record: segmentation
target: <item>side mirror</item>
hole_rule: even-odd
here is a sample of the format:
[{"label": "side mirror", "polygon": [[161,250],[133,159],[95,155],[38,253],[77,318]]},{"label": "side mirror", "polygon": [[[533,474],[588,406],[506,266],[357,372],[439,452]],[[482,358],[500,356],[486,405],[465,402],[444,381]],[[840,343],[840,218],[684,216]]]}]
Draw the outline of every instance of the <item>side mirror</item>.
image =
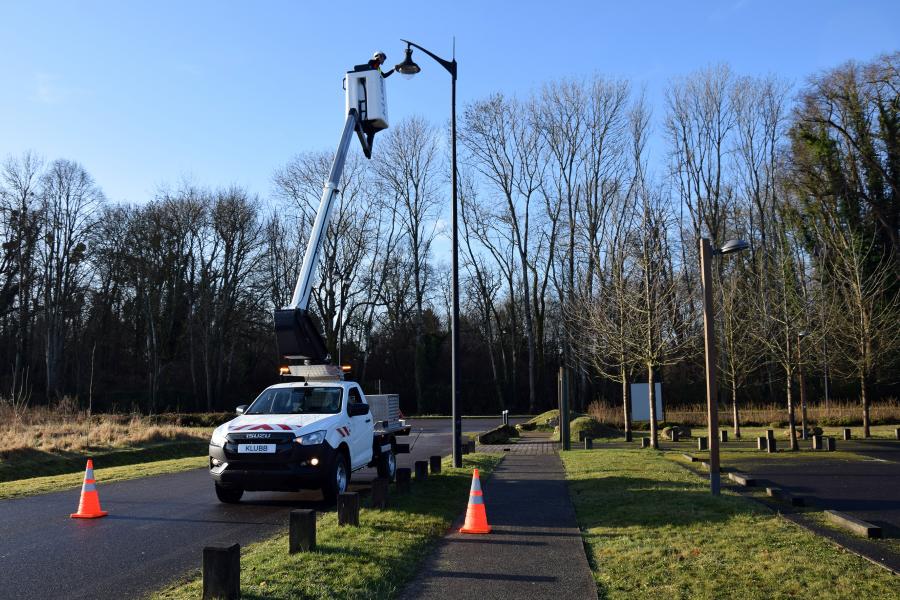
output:
[{"label": "side mirror", "polygon": [[369,414],[370,410],[369,405],[364,403],[352,403],[348,404],[348,414],[350,417],[359,416],[363,416]]},{"label": "side mirror", "polygon": [[248,407],[248,405],[241,405],[237,407],[236,406],[235,412],[239,415],[243,415],[246,410]]}]

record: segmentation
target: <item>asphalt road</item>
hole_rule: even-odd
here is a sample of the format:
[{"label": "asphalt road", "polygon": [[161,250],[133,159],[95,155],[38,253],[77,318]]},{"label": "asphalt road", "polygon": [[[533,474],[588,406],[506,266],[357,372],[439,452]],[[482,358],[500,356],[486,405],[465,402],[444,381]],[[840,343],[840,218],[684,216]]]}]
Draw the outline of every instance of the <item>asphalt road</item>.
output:
[{"label": "asphalt road", "polygon": [[[60,598],[136,598],[158,589],[192,569],[199,568],[202,549],[206,545],[238,543],[245,545],[266,537],[287,526],[289,510],[296,508],[332,509],[322,503],[320,492],[285,493],[269,492],[246,493],[240,505],[225,505],[216,500],[211,478],[204,469],[108,484],[98,481],[101,504],[110,516],[95,520],[71,520],[68,515],[77,508],[80,489],[0,501],[0,598],[35,599]],[[411,467],[415,460],[424,460],[429,456],[450,454],[450,419],[412,420],[410,437],[411,454],[398,456],[398,466]],[[464,419],[463,431],[485,431],[500,423],[500,419]],[[365,487],[376,475],[374,468],[354,473],[352,487]]]}]

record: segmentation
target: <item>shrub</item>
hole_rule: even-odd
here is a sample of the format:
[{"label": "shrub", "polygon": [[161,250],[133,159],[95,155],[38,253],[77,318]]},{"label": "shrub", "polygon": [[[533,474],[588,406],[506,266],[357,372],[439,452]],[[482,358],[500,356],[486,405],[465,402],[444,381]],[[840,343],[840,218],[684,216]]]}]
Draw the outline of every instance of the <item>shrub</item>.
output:
[{"label": "shrub", "polygon": [[573,439],[580,440],[585,437],[598,438],[613,438],[623,436],[620,431],[602,423],[591,417],[584,416],[576,418],[570,422],[570,434]]}]

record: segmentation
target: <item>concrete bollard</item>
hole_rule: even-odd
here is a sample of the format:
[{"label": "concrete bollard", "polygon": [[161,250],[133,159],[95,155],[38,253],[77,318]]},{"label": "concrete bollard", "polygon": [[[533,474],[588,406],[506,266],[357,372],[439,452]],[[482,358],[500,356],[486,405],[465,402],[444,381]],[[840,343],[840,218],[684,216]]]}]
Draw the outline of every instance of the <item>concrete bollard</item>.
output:
[{"label": "concrete bollard", "polygon": [[633,441],[633,436],[631,431],[630,430],[625,432],[625,440],[626,442],[630,442]]},{"label": "concrete bollard", "polygon": [[823,439],[824,451],[832,452],[836,450],[836,441],[834,437],[826,437]]},{"label": "concrete bollard", "polygon": [[852,438],[852,432],[850,428],[844,428],[843,431],[843,440],[851,440]]},{"label": "concrete bollard", "polygon": [[641,439],[641,448],[646,448],[650,447],[650,439],[646,437],[642,438]]},{"label": "concrete bollard", "polygon": [[338,511],[338,525],[343,526],[347,525],[352,526],[359,526],[359,515],[360,509],[359,494],[355,492],[346,492],[338,495],[337,509]]},{"label": "concrete bollard", "polygon": [[240,598],[240,544],[234,544],[230,546],[208,546],[203,548],[202,559],[202,600],[236,600]]},{"label": "concrete bollard", "polygon": [[728,441],[728,431],[724,429],[720,429],[720,439],[722,443],[727,443]]},{"label": "concrete bollard", "polygon": [[768,439],[767,437],[757,437],[757,446],[758,450],[762,451],[767,450],[768,444],[767,445]]},{"label": "concrete bollard", "polygon": [[416,481],[423,481],[427,479],[428,471],[428,462],[423,460],[421,461],[415,461],[414,465],[415,477]]},{"label": "concrete bollard", "polygon": [[767,452],[772,453],[776,453],[777,451],[777,442],[775,438],[771,437],[767,439]]},{"label": "concrete bollard", "polygon": [[588,450],[593,449],[593,438],[589,437],[585,437],[583,441],[584,441],[584,449]]},{"label": "concrete bollard", "polygon": [[823,435],[812,435],[812,450],[823,450]]},{"label": "concrete bollard", "polygon": [[702,436],[697,438],[698,446],[698,450],[703,451],[708,450],[708,441],[707,437]]},{"label": "concrete bollard", "polygon": [[429,457],[430,468],[431,474],[437,474],[441,473],[441,457],[433,455]]},{"label": "concrete bollard", "polygon": [[291,554],[316,550],[316,517],[315,510],[309,509],[294,509],[289,514],[289,553]]},{"label": "concrete bollard", "polygon": [[410,491],[411,469],[407,468],[396,468],[396,490],[398,494],[407,493]]},{"label": "concrete bollard", "polygon": [[372,481],[372,491],[371,502],[372,508],[383,510],[387,507],[389,492],[389,481],[385,478],[377,478]]}]

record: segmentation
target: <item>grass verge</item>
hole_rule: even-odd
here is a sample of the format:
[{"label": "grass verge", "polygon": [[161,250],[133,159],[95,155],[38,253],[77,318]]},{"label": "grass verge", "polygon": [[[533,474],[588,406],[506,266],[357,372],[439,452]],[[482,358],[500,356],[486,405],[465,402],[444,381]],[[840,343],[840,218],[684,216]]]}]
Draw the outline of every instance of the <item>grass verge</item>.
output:
[{"label": "grass verge", "polygon": [[[378,599],[394,597],[412,577],[434,543],[446,533],[453,520],[464,510],[473,466],[488,475],[499,461],[500,455],[470,454],[463,457],[464,467],[459,469],[450,468],[448,459],[444,461],[441,475],[430,475],[424,483],[413,482],[411,494],[391,497],[390,509],[380,511],[363,508],[360,515],[360,527],[338,527],[335,511],[320,515],[317,525],[317,549],[313,552],[288,555],[287,532],[241,550],[241,598],[287,599],[292,598],[329,599],[339,598]],[[188,580],[165,589],[154,596],[155,600],[192,599],[200,597],[203,583],[195,570]]]},{"label": "grass verge", "polygon": [[[190,456],[165,460],[156,460],[112,467],[95,468],[95,477],[102,490],[102,484],[200,468],[207,466],[208,458],[206,454],[199,456],[195,454]],[[81,472],[8,481],[0,483],[0,500],[70,489],[82,485],[84,464]]]},{"label": "grass verge", "polygon": [[606,449],[562,453],[571,493],[601,598],[665,597],[670,598],[709,598],[890,597],[896,592],[896,579],[889,573],[852,554],[843,551],[727,490],[719,497],[711,497],[704,482],[655,451]]}]

